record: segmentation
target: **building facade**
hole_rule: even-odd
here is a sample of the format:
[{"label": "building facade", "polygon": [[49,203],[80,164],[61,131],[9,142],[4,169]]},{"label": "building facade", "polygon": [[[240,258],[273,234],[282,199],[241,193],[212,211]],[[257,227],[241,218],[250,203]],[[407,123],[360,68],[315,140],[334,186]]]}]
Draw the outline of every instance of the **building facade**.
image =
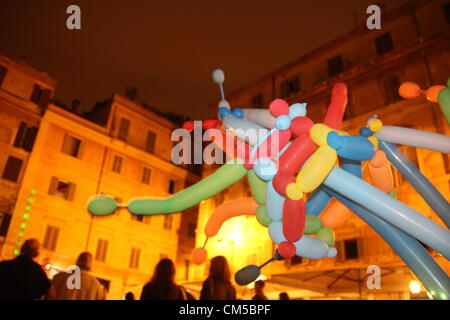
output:
[{"label": "building facade", "polygon": [[[423,97],[412,100],[402,100],[398,94],[399,85],[405,81],[414,81],[425,89],[433,85],[445,85],[450,75],[450,2],[446,0],[417,0],[386,14],[382,9],[382,28],[378,30],[367,30],[363,16],[360,25],[350,32],[284,66],[264,76],[227,97],[232,107],[251,108],[268,108],[271,101],[277,98],[285,99],[289,104],[306,101],[308,116],[315,122],[321,122],[328,106],[332,87],[336,82],[345,82],[348,87],[349,97],[343,129],[354,135],[374,113],[386,124],[413,128],[450,135],[450,128],[441,113],[437,104],[429,102]],[[262,272],[269,280],[266,287],[269,297],[277,299],[280,292],[286,291],[295,299],[395,299],[428,298],[422,285],[421,293],[411,294],[408,284],[416,278],[395,253],[379,235],[354,214],[353,216],[335,231],[338,254],[336,258],[317,261],[297,258],[272,263],[264,268]],[[258,224],[255,218],[237,217],[225,223],[218,236],[209,240],[206,247],[211,257],[218,254],[225,255],[230,261],[234,272],[249,264],[261,264],[271,257],[275,249],[265,229]],[[403,151],[446,198],[450,200],[450,174],[449,155],[412,147],[402,147]],[[249,196],[250,192],[245,182],[233,186],[216,197],[201,204],[197,234],[197,247],[202,246],[205,239],[202,228],[216,207],[224,201]],[[444,225],[416,191],[394,170],[396,198],[438,223]],[[379,265],[382,271],[381,289],[371,290],[365,285],[368,277],[367,267],[371,265]],[[446,272],[450,272],[450,263],[437,253],[429,250]],[[196,267],[195,276],[199,281],[206,274],[207,264]],[[251,286],[238,289],[241,297],[251,297],[252,291]],[[217,102],[211,108],[215,115]],[[192,283],[193,290],[198,287],[198,283]],[[369,180],[368,175],[364,171],[364,179]]]},{"label": "building facade", "polygon": [[[176,125],[120,95],[114,95],[110,102],[92,111],[87,119],[45,101],[41,104],[33,97],[36,86],[40,86],[44,97],[50,97],[54,90],[56,82],[44,75],[2,57],[0,63],[5,71],[0,92],[1,132],[2,136],[0,166],[3,173],[1,183],[2,210],[10,219],[2,225],[5,231],[2,239],[1,260],[13,257],[25,238],[37,238],[43,243],[39,262],[47,267],[50,276],[74,264],[79,253],[89,250],[94,256],[93,274],[108,288],[107,299],[121,299],[129,290],[139,297],[142,287],[149,279],[157,262],[162,258],[167,257],[178,263],[177,281],[186,281],[189,274],[189,265],[186,261],[186,251],[192,251],[194,238],[188,227],[195,230],[196,212],[189,211],[184,215],[178,214],[147,217],[131,215],[126,209],[118,209],[114,215],[103,217],[94,217],[87,212],[87,202],[92,195],[102,193],[114,196],[118,203],[126,204],[132,197],[146,196],[165,197],[196,181],[198,177],[185,168],[173,165],[171,161],[171,133]],[[22,161],[20,167],[17,160],[11,164],[12,156]],[[177,246],[182,239],[182,250]],[[22,132],[34,128],[32,133]]]}]

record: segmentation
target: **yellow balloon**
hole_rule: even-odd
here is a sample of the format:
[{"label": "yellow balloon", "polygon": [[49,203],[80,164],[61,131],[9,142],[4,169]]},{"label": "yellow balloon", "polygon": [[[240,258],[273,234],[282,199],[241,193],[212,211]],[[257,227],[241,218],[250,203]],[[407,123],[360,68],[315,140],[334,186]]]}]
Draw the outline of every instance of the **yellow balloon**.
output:
[{"label": "yellow balloon", "polygon": [[291,183],[287,186],[286,190],[286,194],[289,199],[296,201],[300,200],[303,196],[303,192],[299,189],[296,183]]},{"label": "yellow balloon", "polygon": [[309,132],[309,135],[316,145],[320,146],[324,146],[328,145],[327,141],[327,137],[330,132],[334,130],[332,129],[326,125],[321,123],[319,123],[312,126]]},{"label": "yellow balloon", "polygon": [[373,132],[377,132],[381,130],[383,126],[382,121],[378,119],[374,119],[370,121],[369,125],[369,129]]},{"label": "yellow balloon", "polygon": [[337,157],[336,150],[328,146],[320,146],[314,153],[303,167],[298,175],[296,179],[296,183],[300,190],[305,193],[314,191],[326,178],[332,169],[335,164]]}]

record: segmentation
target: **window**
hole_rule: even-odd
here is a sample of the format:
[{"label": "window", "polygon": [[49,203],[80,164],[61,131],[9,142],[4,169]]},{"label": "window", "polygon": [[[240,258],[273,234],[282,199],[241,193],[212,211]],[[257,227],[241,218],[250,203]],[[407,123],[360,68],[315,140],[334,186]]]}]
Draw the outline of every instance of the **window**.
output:
[{"label": "window", "polygon": [[132,214],[131,217],[133,221],[137,221],[142,223],[149,224],[150,222],[151,216],[143,215],[138,215]]},{"label": "window", "polygon": [[115,155],[114,154],[112,169],[112,171],[120,174],[121,172],[123,162],[123,158],[119,156]]},{"label": "window", "polygon": [[141,182],[148,185],[150,184],[151,173],[151,169],[147,167],[144,167],[143,170],[142,175]]},{"label": "window", "polygon": [[169,214],[166,214],[164,217],[164,229],[169,230],[173,229],[172,228],[173,219],[173,215]]},{"label": "window", "polygon": [[148,131],[147,135],[146,146],[146,151],[153,154],[155,145],[156,137],[156,136],[155,132],[151,131]]},{"label": "window", "polygon": [[171,179],[168,182],[168,187],[167,191],[169,194],[173,194],[175,191],[175,189],[176,181],[175,181]]},{"label": "window", "polygon": [[286,97],[293,93],[300,91],[299,76],[286,80],[281,83],[281,93],[282,97]]},{"label": "window", "polygon": [[352,238],[354,239],[349,239],[341,241],[337,241],[336,243],[336,247],[338,252],[337,257],[338,261],[350,260],[351,259],[356,259],[360,257],[360,252],[361,248],[360,241],[362,239]]},{"label": "window", "polygon": [[377,53],[379,56],[384,54],[394,49],[391,33],[389,32],[375,38],[375,43],[377,51]]},{"label": "window", "polygon": [[48,225],[45,233],[44,240],[42,246],[43,248],[51,251],[55,251],[59,234],[59,228],[52,226]]},{"label": "window", "polygon": [[119,139],[126,142],[127,141],[130,124],[130,120],[129,120],[125,118],[121,118],[118,135],[118,139]]},{"label": "window", "polygon": [[259,94],[258,94],[253,97],[252,96],[251,102],[252,108],[263,108],[263,94],[261,93]]},{"label": "window", "polygon": [[103,239],[98,239],[96,252],[95,256],[95,260],[103,262],[107,261],[106,260],[106,258],[108,246],[108,241]]},{"label": "window", "polygon": [[43,89],[43,88],[36,84],[35,83],[30,99],[30,101],[44,108],[47,106],[50,100],[51,90],[47,89]]},{"label": "window", "polygon": [[187,233],[188,237],[195,238],[196,230],[196,223],[190,222],[188,224],[188,228]]},{"label": "window", "polygon": [[447,23],[450,24],[450,2],[449,2],[444,5],[443,6],[444,15]]},{"label": "window", "polygon": [[294,256],[294,257],[290,259],[286,259],[285,261],[285,265],[286,267],[290,267],[296,265],[301,264],[303,263],[303,259],[302,257]]},{"label": "window", "polygon": [[139,267],[140,249],[136,248],[132,248],[131,253],[129,264],[129,268],[134,269],[138,269]]},{"label": "window", "polygon": [[6,75],[8,70],[6,67],[2,66],[0,66],[0,86],[1,86]]},{"label": "window", "polygon": [[64,139],[61,151],[66,154],[70,155],[74,157],[80,157],[81,153],[81,147],[82,143],[81,140],[67,134],[66,134],[64,138]]},{"label": "window", "polygon": [[12,215],[8,213],[0,213],[0,236],[6,236],[7,232],[8,231]]},{"label": "window", "polygon": [[62,198],[66,200],[73,201],[74,197],[76,186],[74,183],[63,181],[56,177],[52,177],[49,190],[49,195],[53,195]]},{"label": "window", "polygon": [[388,105],[394,103],[400,100],[401,100],[401,98],[398,93],[398,90],[400,86],[400,80],[398,76],[396,75],[390,75],[384,79],[383,83],[386,101],[387,106]]},{"label": "window", "polygon": [[328,73],[329,77],[332,77],[341,73],[344,71],[343,62],[342,56],[340,55],[337,56],[329,60],[328,61]]},{"label": "window", "polygon": [[24,122],[21,122],[18,129],[13,146],[15,147],[24,149],[24,150],[29,152],[32,150],[37,133],[38,129],[37,127],[33,126],[30,125]]},{"label": "window", "polygon": [[17,182],[21,171],[22,163],[23,165],[23,160],[20,159],[15,157],[9,156],[3,171],[2,178],[13,182]]}]

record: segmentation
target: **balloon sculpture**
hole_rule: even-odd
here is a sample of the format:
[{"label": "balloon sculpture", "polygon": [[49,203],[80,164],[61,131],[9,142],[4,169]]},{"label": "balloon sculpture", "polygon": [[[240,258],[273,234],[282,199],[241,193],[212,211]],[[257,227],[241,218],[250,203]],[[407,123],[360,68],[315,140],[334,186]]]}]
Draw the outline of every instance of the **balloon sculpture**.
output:
[{"label": "balloon sculpture", "polygon": [[[244,215],[255,215],[259,223],[267,228],[271,239],[278,247],[272,258],[260,266],[250,265],[243,268],[235,274],[235,281],[242,286],[257,280],[262,267],[273,261],[297,256],[312,259],[333,258],[338,253],[332,246],[335,240],[333,229],[341,225],[354,212],[384,238],[411,269],[433,296],[438,299],[448,299],[450,295],[450,278],[417,240],[450,259],[450,231],[394,198],[391,164],[407,179],[442,220],[448,229],[450,225],[450,204],[415,166],[402,153],[395,144],[402,144],[450,153],[450,138],[440,134],[393,126],[383,126],[381,120],[374,116],[360,130],[359,135],[352,136],[340,129],[347,101],[347,86],[343,83],[337,83],[332,90],[331,101],[322,123],[314,123],[307,115],[307,105],[297,103],[290,106],[283,100],[277,99],[270,104],[269,109],[231,109],[229,103],[225,100],[223,88],[224,74],[220,69],[213,72],[214,81],[219,85],[222,98],[218,108],[218,120],[203,121],[203,129],[222,130],[211,139],[217,147],[227,154],[230,160],[206,178],[166,199],[142,198],[131,199],[127,205],[118,205],[112,196],[96,195],[89,201],[88,211],[95,215],[108,215],[114,213],[117,207],[127,207],[132,214],[145,215],[168,214],[183,211],[217,194],[246,176],[248,180],[253,197],[229,201],[217,207],[204,228],[207,238],[215,236],[224,222],[233,217]],[[435,101],[439,101],[444,115],[448,118],[450,111],[450,88],[439,87],[428,91]],[[407,83],[400,87],[399,93],[406,98],[416,98],[421,91],[415,84]],[[194,263],[200,264],[208,258],[205,246],[194,250],[192,257]],[[371,184],[362,180],[362,161],[367,161]],[[184,129],[194,130],[195,122],[184,123]],[[232,145],[223,142],[232,135]]]}]

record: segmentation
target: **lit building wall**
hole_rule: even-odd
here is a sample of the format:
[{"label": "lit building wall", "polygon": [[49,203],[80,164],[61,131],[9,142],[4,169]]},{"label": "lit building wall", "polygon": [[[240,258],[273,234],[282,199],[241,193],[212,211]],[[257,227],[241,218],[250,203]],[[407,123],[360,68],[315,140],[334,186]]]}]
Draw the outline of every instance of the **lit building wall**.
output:
[{"label": "lit building wall", "polygon": [[[125,209],[120,209],[113,215],[105,217],[93,217],[87,211],[87,201],[93,195],[99,193],[111,194],[120,203],[126,203],[133,197],[145,196],[166,197],[183,188],[188,181],[195,181],[198,177],[171,163],[170,154],[172,143],[170,139],[174,124],[119,95],[115,95],[103,116],[107,115],[102,126],[54,105],[49,105],[40,120],[38,133],[27,164],[21,172],[21,179],[17,184],[17,199],[7,237],[2,250],[1,259],[11,258],[18,247],[19,232],[24,231],[24,239],[35,237],[42,242],[41,254],[38,259],[41,264],[51,264],[50,276],[57,270],[63,270],[74,264],[79,253],[89,250],[94,256],[93,274],[104,281],[109,288],[107,299],[122,299],[126,292],[131,291],[139,298],[142,287],[149,279],[157,262],[165,256],[178,263],[178,243],[181,224],[181,214],[146,217],[133,216]],[[31,189],[37,190],[25,229],[20,229]],[[11,131],[18,126],[18,120],[24,120],[28,115],[20,115],[10,121]],[[5,111],[12,118],[16,109]],[[18,80],[16,85],[25,87]],[[4,108],[0,103],[0,111]]]}]

